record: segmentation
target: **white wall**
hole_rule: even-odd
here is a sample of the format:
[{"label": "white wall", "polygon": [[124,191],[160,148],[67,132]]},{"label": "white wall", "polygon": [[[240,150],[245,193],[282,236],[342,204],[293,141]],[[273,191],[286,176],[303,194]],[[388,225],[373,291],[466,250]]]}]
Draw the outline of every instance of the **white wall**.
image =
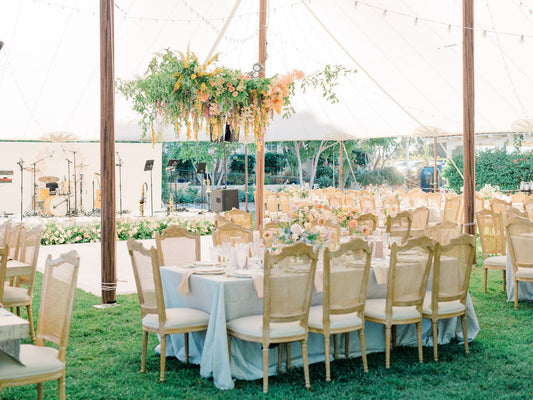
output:
[{"label": "white wall", "polygon": [[[37,179],[42,176],[55,176],[60,179],[59,184],[67,179],[67,158],[73,160],[72,151],[76,151],[76,164],[86,166],[77,170],[77,175],[83,174],[82,194],[83,206],[84,211],[91,211],[93,203],[92,184],[98,189],[96,173],[100,172],[100,143],[59,143],[37,142],[0,142],[0,170],[14,170],[13,182],[0,184],[0,213],[5,212],[20,214],[20,169],[17,163],[22,158],[25,167],[38,160],[52,155],[53,156],[37,164],[36,185],[43,188],[46,186]],[[150,172],[144,172],[145,161],[149,159],[155,160],[153,171],[153,188],[154,210],[161,209],[161,166],[162,148],[161,144],[152,145],[147,143],[116,143],[115,147],[123,162],[122,173],[122,208],[138,214],[143,181],[150,184]],[[32,173],[24,170],[23,181],[24,185],[23,210],[31,209],[32,204]],[[119,212],[119,168],[116,166],[116,207]],[[145,215],[150,215],[150,191],[146,192]],[[78,209],[80,200],[78,185]],[[74,202],[74,195],[71,199],[72,207]],[[73,181],[72,165],[70,173]]]}]

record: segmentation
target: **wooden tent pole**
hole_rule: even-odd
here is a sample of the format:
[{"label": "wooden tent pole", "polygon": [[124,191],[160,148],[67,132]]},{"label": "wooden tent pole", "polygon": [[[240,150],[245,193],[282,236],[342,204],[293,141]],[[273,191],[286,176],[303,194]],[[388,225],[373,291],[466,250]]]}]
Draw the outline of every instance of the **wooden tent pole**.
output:
[{"label": "wooden tent pole", "polygon": [[343,140],[341,140],[340,143],[340,149],[339,168],[339,187],[342,191],[343,187],[343,144]]},{"label": "wooden tent pole", "polygon": [[474,87],[474,37],[473,33],[474,21],[474,11],[473,0],[463,0],[463,131],[463,142],[464,200],[464,216],[465,232],[471,234],[475,235],[474,216],[475,165],[474,150],[475,116]]},{"label": "wooden tent pole", "polygon": [[100,0],[100,95],[101,99],[100,110],[101,127],[100,134],[100,160],[102,193],[101,212],[101,276],[102,304],[111,304],[116,302],[116,245],[115,196],[115,149],[114,126],[114,7],[114,0]]},{"label": "wooden tent pole", "polygon": [[[261,133],[257,142],[256,163],[256,195],[255,199],[256,217],[256,229],[260,229],[262,227],[264,218],[264,169],[265,147],[265,139],[266,131]],[[259,72],[259,78],[265,78],[266,56],[266,45],[267,23],[267,0],[260,0],[259,25],[259,56],[258,61],[261,66],[261,70]]]},{"label": "wooden tent pole", "polygon": [[438,137],[434,136],[434,189],[434,193],[437,193],[438,189],[438,181],[437,162],[437,138]]}]

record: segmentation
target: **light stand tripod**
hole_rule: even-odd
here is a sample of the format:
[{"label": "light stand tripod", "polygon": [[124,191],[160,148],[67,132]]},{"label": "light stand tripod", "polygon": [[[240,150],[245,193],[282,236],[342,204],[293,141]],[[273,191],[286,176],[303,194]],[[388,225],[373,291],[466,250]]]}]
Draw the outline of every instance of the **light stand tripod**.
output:
[{"label": "light stand tripod", "polygon": [[20,216],[21,222],[23,218],[23,180],[24,162],[22,158],[16,163],[19,165],[20,169]]},{"label": "light stand tripod", "polygon": [[153,192],[152,177],[154,162],[154,160],[148,160],[145,162],[144,171],[149,171],[150,173],[150,191],[151,203],[150,201],[151,207],[151,216],[155,215],[154,214],[153,209]]},{"label": "light stand tripod", "polygon": [[119,160],[116,166],[119,167],[119,201],[120,210],[119,212],[121,216],[123,214],[122,203],[122,187],[121,170],[123,163],[120,157],[118,152],[116,152],[118,160]]},{"label": "light stand tripod", "polygon": [[68,187],[67,202],[67,215],[69,216],[73,216],[73,213],[71,209],[71,194],[70,175],[70,165],[72,161],[65,157],[65,159],[67,162],[67,183]]}]

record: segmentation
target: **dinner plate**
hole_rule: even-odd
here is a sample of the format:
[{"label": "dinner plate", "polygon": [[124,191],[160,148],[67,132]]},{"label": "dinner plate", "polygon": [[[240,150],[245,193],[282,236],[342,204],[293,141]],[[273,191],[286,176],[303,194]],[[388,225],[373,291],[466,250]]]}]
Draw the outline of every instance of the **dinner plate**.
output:
[{"label": "dinner plate", "polygon": [[222,274],[225,272],[223,268],[212,266],[205,266],[201,267],[198,267],[194,269],[194,274],[207,275],[211,275]]},{"label": "dinner plate", "polygon": [[215,267],[220,268],[222,264],[218,263],[214,263],[209,261],[194,261],[187,267],[192,268],[211,267]]},{"label": "dinner plate", "polygon": [[238,271],[226,271],[226,275],[229,277],[242,278],[252,278],[256,275],[248,271],[240,271],[236,270]]}]

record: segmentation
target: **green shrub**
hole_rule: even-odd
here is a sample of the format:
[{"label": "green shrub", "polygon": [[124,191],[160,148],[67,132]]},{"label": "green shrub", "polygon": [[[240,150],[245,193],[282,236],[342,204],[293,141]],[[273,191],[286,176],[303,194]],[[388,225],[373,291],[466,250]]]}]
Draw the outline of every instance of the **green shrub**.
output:
[{"label": "green shrub", "polygon": [[187,188],[182,188],[177,191],[174,199],[174,203],[184,203],[188,204],[197,202],[201,202],[200,195],[198,188],[192,187],[185,187]]},{"label": "green shrub", "polygon": [[356,172],[356,176],[357,180],[362,186],[375,185],[398,185],[404,183],[404,179],[400,172],[396,169],[392,167],[388,167],[381,169],[371,170],[361,169]]},{"label": "green shrub", "polygon": [[[488,149],[477,153],[475,159],[476,164],[475,169],[475,186],[477,191],[487,184],[494,186],[499,186],[501,190],[518,190],[521,181],[533,181],[533,157],[530,152],[525,154],[515,150],[510,152],[503,149]],[[443,170],[443,176],[448,182],[448,187],[457,191],[463,187],[463,179],[449,160]],[[463,172],[463,154],[453,157],[453,160],[459,169]]]}]

